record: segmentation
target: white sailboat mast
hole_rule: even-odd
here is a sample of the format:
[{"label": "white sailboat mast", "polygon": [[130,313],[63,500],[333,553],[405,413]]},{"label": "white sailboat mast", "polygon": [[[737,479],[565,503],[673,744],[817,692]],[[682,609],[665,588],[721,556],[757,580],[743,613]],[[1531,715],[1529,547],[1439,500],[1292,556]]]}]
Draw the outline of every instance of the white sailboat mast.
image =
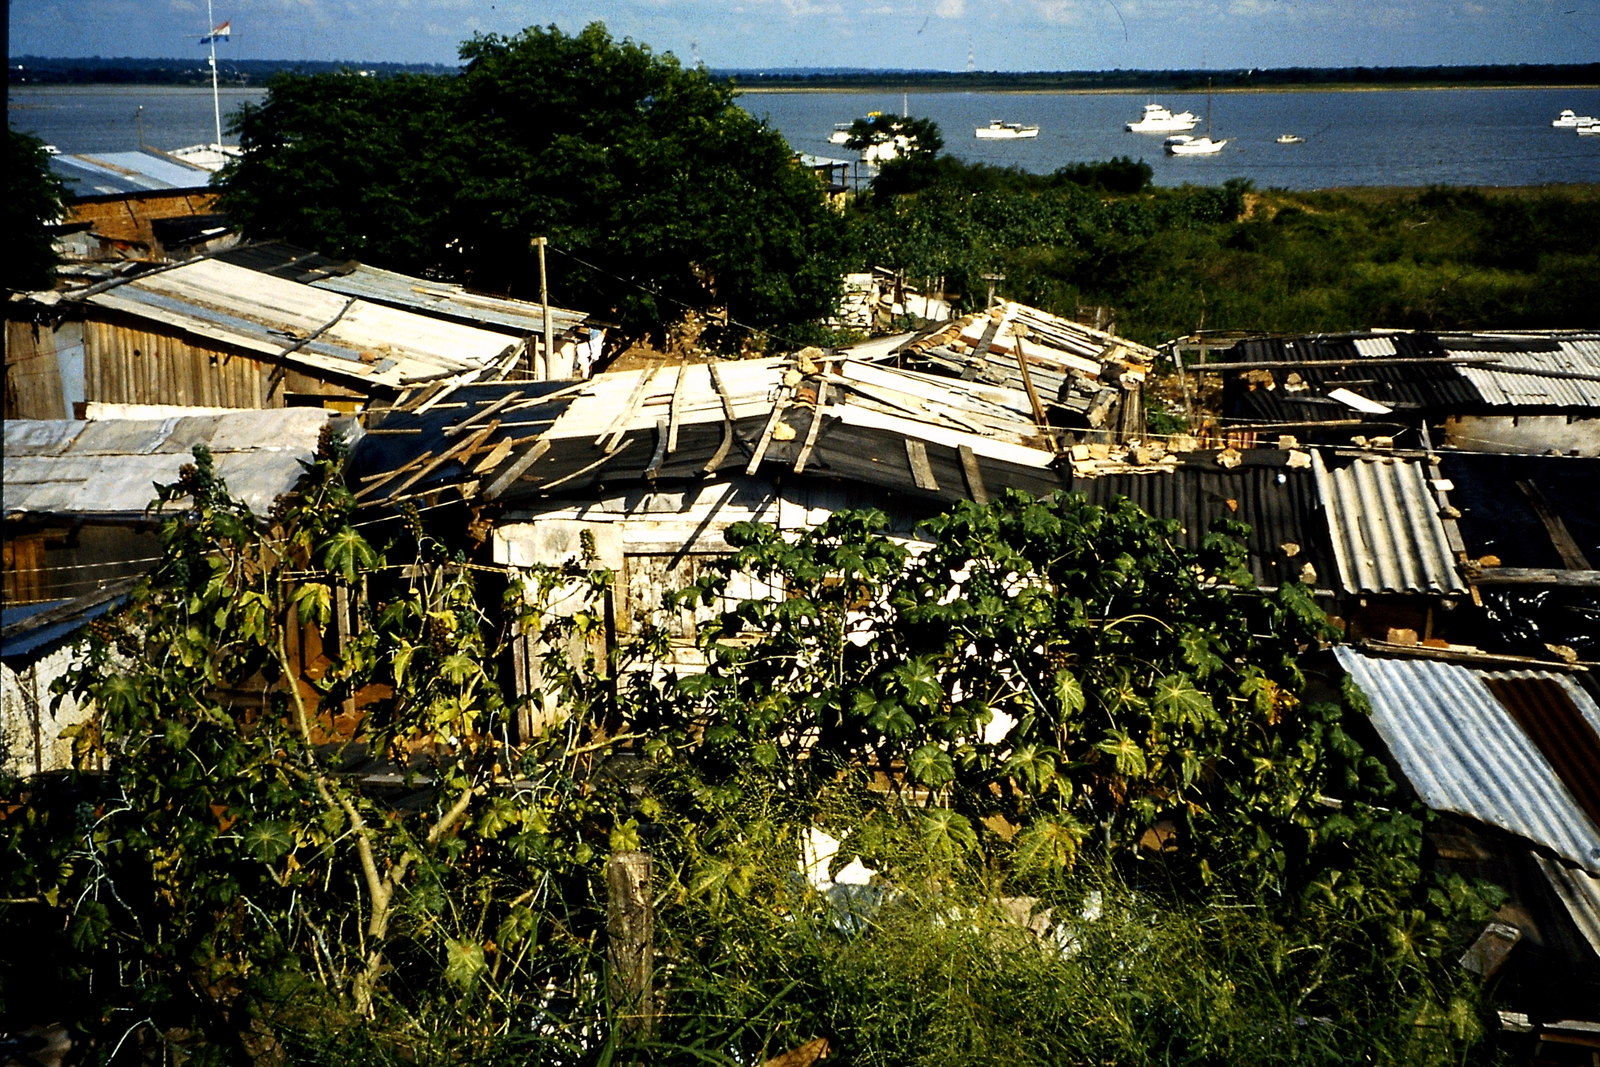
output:
[{"label": "white sailboat mast", "polygon": [[216,57],[216,42],[215,23],[211,0],[207,0],[207,24],[210,29],[207,40],[209,45],[209,59],[213,92],[215,144],[220,150],[222,144],[222,137],[220,121],[220,101],[218,83],[218,73]]}]

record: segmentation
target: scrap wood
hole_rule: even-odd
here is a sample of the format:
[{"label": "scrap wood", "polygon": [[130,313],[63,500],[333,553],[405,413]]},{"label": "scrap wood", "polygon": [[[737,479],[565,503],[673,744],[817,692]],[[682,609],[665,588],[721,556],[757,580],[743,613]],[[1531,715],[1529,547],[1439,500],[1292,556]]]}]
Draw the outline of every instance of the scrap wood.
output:
[{"label": "scrap wood", "polygon": [[658,368],[652,366],[640,374],[622,410],[615,419],[595,440],[594,444],[598,447],[603,445],[608,454],[616,450],[626,433],[626,425],[637,410]]},{"label": "scrap wood", "polygon": [[[603,455],[598,459],[587,465],[559,478],[545,483],[542,488],[548,490],[570,482],[602,466],[616,456],[630,448],[635,443],[636,438],[628,437],[613,451]],[[541,441],[540,445],[548,448],[548,442]]]},{"label": "scrap wood", "polygon": [[469,459],[477,449],[498,427],[498,419],[475,434],[442,453],[389,492],[391,498],[403,492],[450,460],[458,458]]},{"label": "scrap wood", "polygon": [[533,446],[485,488],[483,494],[486,499],[493,500],[498,498],[510,484],[524,473],[531,465],[548,452],[551,447],[548,438],[539,438]]},{"label": "scrap wood", "polygon": [[446,436],[451,436],[476,423],[483,421],[523,396],[520,391],[512,391],[485,407],[470,415],[461,421],[443,428],[442,433]]},{"label": "scrap wood", "polygon": [[403,466],[387,471],[365,476],[361,480],[367,484],[355,493],[355,497],[359,499],[373,492],[387,482],[400,477],[416,467],[421,465],[431,460],[434,454],[431,450],[427,450]]},{"label": "scrap wood", "polygon": [[823,419],[823,411],[827,404],[827,394],[829,382],[829,375],[824,371],[820,378],[813,407],[812,418],[805,441],[796,459],[793,469],[796,474],[803,472],[816,444]]}]

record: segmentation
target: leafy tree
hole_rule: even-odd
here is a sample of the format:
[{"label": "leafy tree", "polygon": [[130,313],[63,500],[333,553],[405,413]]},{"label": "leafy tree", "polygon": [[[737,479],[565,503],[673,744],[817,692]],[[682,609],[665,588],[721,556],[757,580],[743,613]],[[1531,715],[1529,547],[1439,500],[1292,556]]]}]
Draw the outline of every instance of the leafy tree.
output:
[{"label": "leafy tree", "polygon": [[49,226],[61,216],[64,187],[50,170],[44,145],[36,138],[8,127],[4,228],[7,252],[4,270],[4,288],[13,291],[45,289],[51,286],[57,259]]},{"label": "leafy tree", "polygon": [[[1317,692],[1302,665],[1326,635],[1324,619],[1305,590],[1290,583],[1271,594],[1252,591],[1240,541],[1218,532],[1195,554],[1174,546],[1170,521],[1150,519],[1127,502],[1106,510],[1069,495],[1038,501],[1014,494],[1003,507],[962,506],[926,525],[930,547],[914,557],[884,535],[881,514],[840,517],[790,542],[768,527],[742,526],[731,532],[742,546],[732,564],[788,591],[775,607],[748,601],[703,630],[710,671],[678,682],[707,743],[694,749],[694,764],[711,779],[741,773],[752,750],[781,771],[783,789],[802,805],[831,792],[840,777],[903,766],[894,787],[926,795],[925,829],[959,854],[1004,853],[1023,871],[1069,867],[1081,849],[1158,859],[1191,885],[1225,876],[1251,888],[1296,895],[1328,868],[1338,868],[1359,823],[1351,813],[1384,797],[1388,777],[1347,735],[1339,691]],[[722,587],[708,578],[685,596],[708,598]],[[1352,798],[1344,811],[1319,803],[1328,795]]]},{"label": "leafy tree", "polygon": [[[584,709],[595,693],[560,651],[584,648],[595,614],[549,614],[552,595],[585,601],[584,572],[535,572],[529,585],[504,588],[505,608],[485,615],[495,596],[407,515],[391,526],[399,567],[354,524],[354,498],[340,480],[341,450],[330,442],[299,494],[281,501],[269,524],[228,496],[203,447],[178,484],[162,487],[164,557],[124,610],[97,622],[65,686],[97,709],[74,739],[85,770],[66,785],[35,784],[24,803],[0,804],[7,855],[24,860],[0,868],[7,927],[34,928],[54,987],[84,1009],[76,1024],[108,1046],[130,1032],[231,1063],[314,1036],[426,1009],[441,995],[477,1005],[481,1035],[508,989],[539,990],[554,975],[594,970],[581,938],[597,919],[582,892],[564,903],[555,886],[582,873],[606,849],[610,825],[599,789],[577,783],[577,766],[610,747]],[[564,727],[511,746],[519,710],[499,683],[513,632],[547,645],[547,695],[569,714]],[[34,1003],[26,976],[8,969],[0,988],[0,1014],[53,1010]],[[591,660],[584,678],[605,675]]]},{"label": "leafy tree", "polygon": [[723,312],[736,324],[775,330],[830,314],[839,288],[838,221],[814,175],[798,165],[782,137],[733,104],[733,89],[630,40],[617,41],[597,22],[572,36],[553,27],[474,37],[460,49],[466,67],[455,79],[280,76],[261,107],[243,110],[237,122],[245,155],[223,175],[222,203],[252,234],[277,234],[414,271],[444,272],[484,288],[529,294],[538,283],[529,250],[530,238],[546,235],[554,248],[555,297],[570,305],[617,315],[629,331],[653,330],[691,310]]}]

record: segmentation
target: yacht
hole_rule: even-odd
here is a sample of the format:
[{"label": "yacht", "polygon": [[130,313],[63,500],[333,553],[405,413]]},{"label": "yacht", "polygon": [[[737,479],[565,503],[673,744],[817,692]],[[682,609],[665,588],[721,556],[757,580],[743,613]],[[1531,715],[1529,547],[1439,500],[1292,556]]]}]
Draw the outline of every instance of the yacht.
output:
[{"label": "yacht", "polygon": [[1552,127],[1559,128],[1572,128],[1581,129],[1595,125],[1599,120],[1591,116],[1579,116],[1571,109],[1563,109],[1551,123]]},{"label": "yacht", "polygon": [[979,139],[1017,139],[1038,137],[1039,127],[1035,125],[1028,125],[996,119],[991,121],[988,126],[975,128],[975,136]]},{"label": "yacht", "polygon": [[1191,130],[1200,123],[1199,117],[1188,111],[1174,113],[1160,103],[1149,103],[1144,106],[1143,115],[1138,120],[1125,124],[1125,130],[1129,132],[1150,133],[1173,133]]},{"label": "yacht", "polygon": [[1166,138],[1163,143],[1164,150],[1169,154],[1178,155],[1200,155],[1219,153],[1227,143],[1227,139],[1215,140],[1206,135],[1196,136],[1181,134]]}]

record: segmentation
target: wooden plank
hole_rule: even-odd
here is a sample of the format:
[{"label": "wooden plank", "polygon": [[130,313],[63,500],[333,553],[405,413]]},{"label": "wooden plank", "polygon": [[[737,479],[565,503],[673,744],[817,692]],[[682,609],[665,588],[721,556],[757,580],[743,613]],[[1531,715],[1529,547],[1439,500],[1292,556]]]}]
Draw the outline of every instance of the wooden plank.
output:
[{"label": "wooden plank", "polygon": [[626,433],[626,423],[632,418],[658,368],[650,367],[639,376],[622,410],[607,428],[594,441],[596,447],[604,446],[606,453],[615,452]]},{"label": "wooden plank", "polygon": [[483,460],[474,468],[473,473],[477,475],[482,475],[492,471],[499,466],[519,442],[511,438],[505,438],[498,442]]},{"label": "wooden plank", "polygon": [[612,452],[607,453],[591,463],[560,478],[544,483],[543,489],[552,489],[572,481],[600,467],[621,453],[628,450],[635,442],[636,438],[629,437],[624,439],[618,448]]},{"label": "wooden plank", "polygon": [[482,495],[485,499],[496,500],[510,484],[523,474],[527,469],[550,449],[549,440],[541,438],[526,452],[515,461],[508,469],[493,480],[484,490]]},{"label": "wooden plank", "polygon": [[936,492],[940,491],[940,487],[932,471],[924,442],[908,437],[905,441],[905,448],[914,482],[918,489]]},{"label": "wooden plank", "polygon": [[811,421],[806,438],[794,464],[793,470],[796,474],[803,472],[815,447],[823,420],[823,410],[827,402],[827,394],[829,383],[826,368],[819,379],[816,400],[813,409]]},{"label": "wooden plank", "polygon": [[722,425],[722,436],[719,446],[713,455],[702,468],[704,473],[712,473],[719,469],[729,453],[735,440],[735,431],[734,424],[725,420]]},{"label": "wooden plank", "polygon": [[668,450],[668,439],[671,432],[670,420],[665,418],[657,419],[656,428],[656,448],[642,475],[648,480],[654,481]]},{"label": "wooden plank", "polygon": [[522,396],[521,392],[508,392],[507,394],[459,422],[445,427],[441,432],[446,436],[452,436],[477,423],[481,423]]},{"label": "wooden plank", "polygon": [[390,491],[391,498],[403,492],[450,460],[460,457],[469,458],[479,444],[486,440],[497,428],[497,422],[492,422],[477,433],[445,451]]},{"label": "wooden plank", "polygon": [[737,418],[732,399],[715,363],[710,363],[706,366],[715,390],[722,404],[724,415],[729,423],[737,423]]},{"label": "wooden plank", "polygon": [[1585,571],[1594,569],[1561,517],[1550,504],[1542,491],[1534,482],[1519,479],[1515,485],[1529,502],[1535,513],[1545,528],[1553,546],[1567,569]]},{"label": "wooden plank", "polygon": [[769,418],[761,434],[751,459],[746,468],[746,475],[755,474],[771,441],[774,430],[790,403],[789,396],[780,396],[774,404]]},{"label": "wooden plank", "polygon": [[1570,570],[1494,567],[1467,576],[1467,580],[1477,586],[1522,585],[1543,585],[1600,588],[1600,570]]},{"label": "wooden plank", "polygon": [[388,482],[401,477],[417,467],[430,461],[433,457],[434,453],[430,450],[424,452],[409,463],[391,470],[363,477],[362,481],[368,483],[355,493],[355,497],[359,499],[368,495]]},{"label": "wooden plank", "polygon": [[969,445],[958,445],[958,453],[965,479],[969,497],[978,505],[988,505],[990,499],[976,455]]},{"label": "wooden plank", "polygon": [[676,452],[680,420],[680,412],[687,376],[688,366],[686,362],[678,366],[676,378],[670,400],[668,426],[664,450],[668,453]]}]

